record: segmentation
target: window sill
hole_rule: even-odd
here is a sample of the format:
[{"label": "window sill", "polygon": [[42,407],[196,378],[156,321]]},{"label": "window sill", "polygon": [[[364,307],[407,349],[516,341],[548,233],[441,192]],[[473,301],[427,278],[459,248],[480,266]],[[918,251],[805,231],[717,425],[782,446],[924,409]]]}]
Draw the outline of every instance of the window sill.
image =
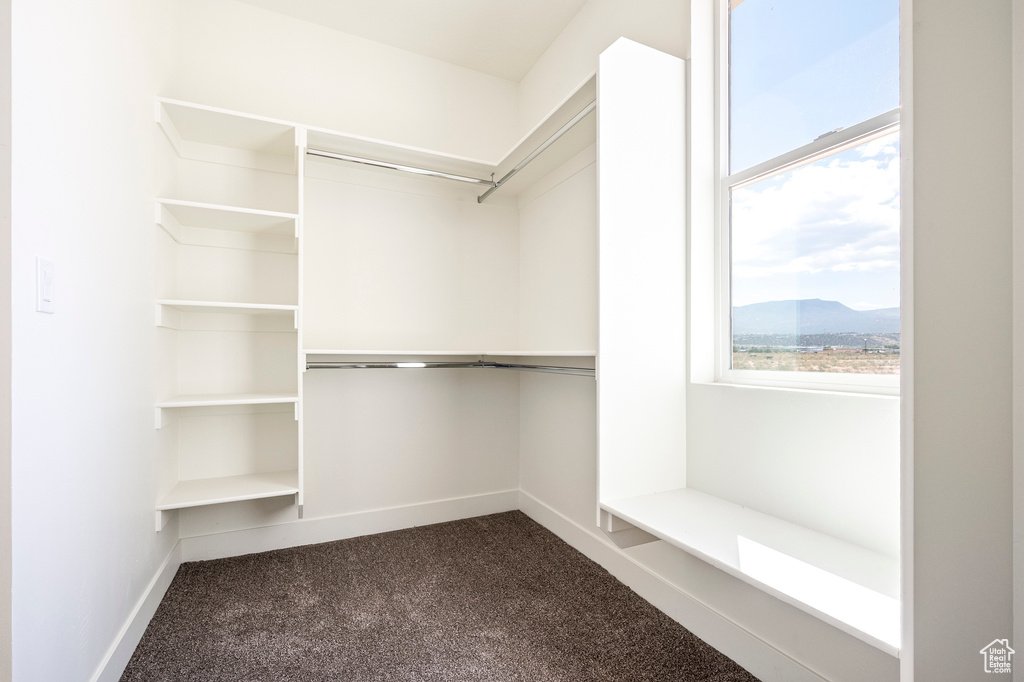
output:
[{"label": "window sill", "polygon": [[853,396],[871,399],[894,400],[898,401],[900,397],[900,388],[879,390],[873,387],[868,387],[864,390],[841,385],[829,385],[824,383],[817,385],[796,382],[764,381],[740,381],[708,378],[706,379],[691,379],[690,386],[714,387],[724,387],[732,389],[749,390],[779,391],[808,394]]},{"label": "window sill", "polygon": [[724,370],[717,383],[729,385],[798,390],[821,392],[896,397],[900,395],[900,375],[877,375],[776,371]]},{"label": "window sill", "polygon": [[608,512],[780,599],[897,658],[900,644],[899,560],[755,511],[692,489],[682,489],[604,502],[600,506]]}]

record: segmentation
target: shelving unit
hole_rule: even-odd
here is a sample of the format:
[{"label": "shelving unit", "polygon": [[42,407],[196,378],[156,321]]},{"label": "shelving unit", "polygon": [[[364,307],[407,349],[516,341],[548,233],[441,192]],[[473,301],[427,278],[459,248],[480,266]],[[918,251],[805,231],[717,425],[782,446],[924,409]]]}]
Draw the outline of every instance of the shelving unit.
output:
[{"label": "shelving unit", "polygon": [[[596,115],[588,115],[482,205],[476,201],[488,185],[454,183],[313,157],[301,152],[310,147],[484,179],[500,177],[596,99],[596,78],[590,77],[499,161],[470,159],[168,99],[157,100],[157,124],[167,142],[169,172],[155,204],[158,248],[155,318],[162,350],[155,418],[168,469],[178,473],[162,483],[157,506],[159,529],[173,510],[296,494],[300,516],[303,494],[302,372],[307,358],[434,358],[528,364],[531,358],[565,358],[561,363],[592,372],[596,354],[585,332],[567,336],[583,343],[540,343],[519,338],[517,327],[518,231],[516,196],[594,144]],[[295,443],[273,451],[249,440],[253,433],[272,433],[276,444]],[[330,344],[302,351],[305,333]],[[303,290],[303,276],[315,271],[318,286]],[[417,281],[413,290],[388,291],[395,283]],[[318,228],[308,235],[302,225],[312,222]],[[294,414],[290,426],[284,423],[285,410]],[[325,313],[336,327],[324,327]]]},{"label": "shelving unit", "polygon": [[159,397],[155,404],[155,427],[161,430],[161,469],[168,472],[157,494],[157,531],[164,527],[171,510],[290,495],[301,505],[301,418],[299,284],[300,234],[298,129],[293,124],[160,98],[157,102],[157,123],[168,143],[161,198],[156,199],[157,253],[157,293],[155,322],[160,331]]}]

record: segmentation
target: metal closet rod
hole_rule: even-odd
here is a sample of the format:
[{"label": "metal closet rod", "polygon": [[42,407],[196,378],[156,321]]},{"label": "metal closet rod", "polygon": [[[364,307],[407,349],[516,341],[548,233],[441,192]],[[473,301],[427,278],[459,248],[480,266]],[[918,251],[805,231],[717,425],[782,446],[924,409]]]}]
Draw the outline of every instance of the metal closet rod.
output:
[{"label": "metal closet rod", "polygon": [[312,148],[306,148],[306,155],[326,158],[382,168],[475,184],[486,185],[490,188],[476,199],[480,203],[503,185],[596,108],[596,101],[593,101],[571,119],[523,160],[497,181],[487,180],[405,165]]},{"label": "metal closet rod", "polygon": [[482,203],[488,196],[499,188],[572,128],[591,112],[596,108],[596,100],[590,103],[557,131],[522,161],[513,168],[482,195],[477,198],[478,203]]},{"label": "metal closet rod", "polygon": [[492,180],[483,180],[475,178],[393,163],[311,148],[306,148],[307,155],[344,161],[416,174],[424,175],[470,183],[486,185],[490,186],[494,184]]},{"label": "metal closet rod", "polygon": [[555,366],[531,365],[477,361],[471,362],[379,362],[375,363],[334,361],[307,361],[305,369],[381,369],[432,368],[492,368],[595,377],[595,369]]}]

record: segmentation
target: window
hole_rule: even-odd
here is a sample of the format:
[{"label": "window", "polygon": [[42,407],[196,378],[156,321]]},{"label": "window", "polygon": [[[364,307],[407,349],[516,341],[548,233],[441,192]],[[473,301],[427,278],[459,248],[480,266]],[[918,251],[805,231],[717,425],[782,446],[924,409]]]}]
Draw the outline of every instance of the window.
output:
[{"label": "window", "polygon": [[899,77],[898,0],[722,0],[723,39],[720,55],[720,172],[719,379],[730,382],[810,386],[860,386],[859,390],[898,391],[900,336]]}]

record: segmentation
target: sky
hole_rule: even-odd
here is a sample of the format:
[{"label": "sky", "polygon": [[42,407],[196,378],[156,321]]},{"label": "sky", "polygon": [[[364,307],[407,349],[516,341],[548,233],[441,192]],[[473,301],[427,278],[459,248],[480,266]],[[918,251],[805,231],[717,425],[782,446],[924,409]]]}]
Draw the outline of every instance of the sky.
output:
[{"label": "sky", "polygon": [[[813,298],[837,301],[858,310],[899,307],[899,141],[896,133],[734,191],[731,198],[733,271],[732,294],[734,307],[764,301]],[[805,144],[836,128],[846,127],[898,107],[898,0],[745,0],[731,12],[730,97],[730,171],[739,171]]]}]

